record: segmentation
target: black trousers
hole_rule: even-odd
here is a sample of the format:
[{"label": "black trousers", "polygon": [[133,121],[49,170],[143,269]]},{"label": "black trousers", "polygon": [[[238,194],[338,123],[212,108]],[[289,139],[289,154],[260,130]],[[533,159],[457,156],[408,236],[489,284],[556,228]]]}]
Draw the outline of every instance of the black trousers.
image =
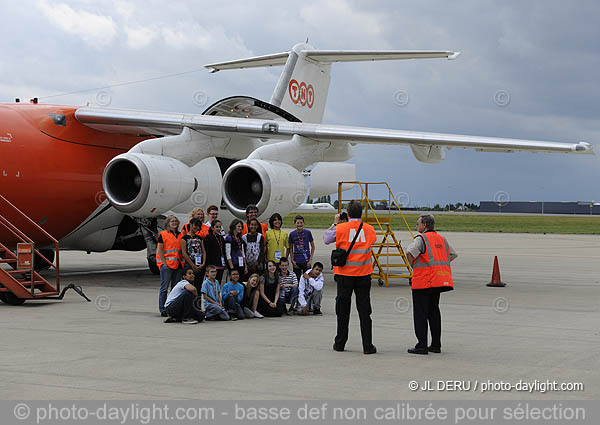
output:
[{"label": "black trousers", "polygon": [[337,317],[337,334],[335,338],[335,343],[337,347],[343,348],[348,340],[348,327],[350,319],[352,292],[355,292],[356,302],[356,307],[358,311],[363,346],[363,350],[372,348],[372,321],[370,316],[372,312],[370,297],[371,279],[370,275],[362,276],[355,276],[335,275],[334,278],[337,284],[337,289],[336,304],[335,308]]},{"label": "black trousers", "polygon": [[204,313],[201,309],[202,303],[201,297],[195,297],[191,292],[186,290],[184,295],[181,296],[167,306],[166,311],[169,316],[178,320],[194,318],[199,321],[203,321],[205,317]]},{"label": "black trousers", "polygon": [[194,272],[195,276],[193,284],[196,288],[198,292],[198,294],[201,294],[201,289],[205,276],[205,268],[202,268],[202,270],[198,272]]},{"label": "black trousers", "polygon": [[222,280],[224,273],[225,269],[224,268],[222,269],[217,269],[217,272],[216,279],[219,283],[221,288],[222,288],[225,282],[222,281]]},{"label": "black trousers", "polygon": [[293,268],[293,272],[295,273],[299,283],[300,279],[300,278],[304,272],[308,269],[307,264],[308,263],[296,263],[297,265],[298,266]]},{"label": "black trousers", "polygon": [[431,332],[432,339],[431,346],[435,348],[441,348],[441,315],[439,307],[440,296],[440,292],[438,288],[430,288],[426,289],[412,289],[414,327],[418,342],[415,348],[421,348],[426,349],[428,346],[428,325]]}]

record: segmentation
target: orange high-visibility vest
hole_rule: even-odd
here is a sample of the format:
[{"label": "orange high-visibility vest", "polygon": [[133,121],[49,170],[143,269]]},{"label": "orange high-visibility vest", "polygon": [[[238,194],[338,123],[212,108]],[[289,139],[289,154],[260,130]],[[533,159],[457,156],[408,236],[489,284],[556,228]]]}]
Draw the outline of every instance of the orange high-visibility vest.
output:
[{"label": "orange high-visibility vest", "polygon": [[[338,266],[334,266],[334,274],[349,276],[363,276],[370,275],[373,270],[371,247],[376,241],[377,237],[374,229],[370,224],[364,223],[361,232],[357,238],[355,243],[347,258],[346,265],[342,267]],[[348,250],[357,231],[360,225],[360,221],[356,220],[345,223],[341,223],[336,226],[336,248],[340,248]]]},{"label": "orange high-visibility vest", "polygon": [[[181,239],[182,235],[180,232],[179,236],[175,236],[172,232],[165,230],[159,233],[162,237],[163,243],[163,254],[167,266],[172,269],[177,269],[180,265],[182,260],[181,247]],[[161,261],[157,251],[156,258],[156,262],[159,269],[160,269],[163,263]]]},{"label": "orange high-visibility vest", "polygon": [[[200,232],[197,233],[197,235],[204,239],[208,234],[210,230],[210,226],[203,224],[202,223]],[[191,230],[191,223],[189,222],[182,227],[181,233],[184,235],[189,234]]]},{"label": "orange high-visibility vest", "polygon": [[[268,224],[266,223],[262,223],[261,221],[261,232],[266,239],[266,233],[268,229]],[[247,223],[243,223],[243,228],[241,234],[242,236],[248,233],[248,230]]]},{"label": "orange high-visibility vest", "polygon": [[426,247],[425,253],[421,254],[413,261],[413,266],[412,289],[442,288],[446,288],[445,290],[453,290],[453,282],[450,263],[450,257],[448,245],[443,237],[434,231],[428,231],[415,237],[422,237]]}]

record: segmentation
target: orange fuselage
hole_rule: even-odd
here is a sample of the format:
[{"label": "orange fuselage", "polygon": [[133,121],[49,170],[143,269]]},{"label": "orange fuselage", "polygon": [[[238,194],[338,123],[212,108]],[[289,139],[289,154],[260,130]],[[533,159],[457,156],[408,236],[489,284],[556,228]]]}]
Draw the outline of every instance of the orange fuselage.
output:
[{"label": "orange fuselage", "polygon": [[[126,151],[149,136],[120,135],[98,131],[81,124],[73,117],[77,107],[56,105],[17,104],[0,104],[0,193],[57,239],[61,239],[72,231],[90,215],[104,199],[102,188],[102,174],[107,163],[113,157]],[[0,242],[12,244],[15,239],[0,225]],[[2,204],[0,215],[5,215],[16,222],[20,221]]]}]

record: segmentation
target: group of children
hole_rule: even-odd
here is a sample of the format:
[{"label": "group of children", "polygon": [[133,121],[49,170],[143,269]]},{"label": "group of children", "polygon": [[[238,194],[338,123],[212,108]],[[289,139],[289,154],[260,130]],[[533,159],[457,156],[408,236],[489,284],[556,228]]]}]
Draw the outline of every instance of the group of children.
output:
[{"label": "group of children", "polygon": [[[258,221],[258,208],[251,204],[246,210],[247,223],[234,218],[226,235],[218,218],[218,208],[212,205],[207,209],[209,220],[204,224],[204,210],[197,208],[190,213],[190,222],[184,225],[179,233],[179,220],[174,216],[169,216],[165,221],[165,230],[159,234],[157,250],[157,263],[160,269],[161,285],[159,296],[159,309],[166,322],[198,323],[203,320],[235,320],[292,315],[321,314],[320,305],[323,286],[322,264],[318,262],[313,263],[315,244],[310,230],[304,228],[304,217],[295,216],[294,224],[296,229],[289,234],[281,229],[283,221],[280,214],[276,213],[269,218],[269,226]],[[226,268],[228,272],[228,281],[221,286]],[[172,288],[168,294],[169,284]]]}]

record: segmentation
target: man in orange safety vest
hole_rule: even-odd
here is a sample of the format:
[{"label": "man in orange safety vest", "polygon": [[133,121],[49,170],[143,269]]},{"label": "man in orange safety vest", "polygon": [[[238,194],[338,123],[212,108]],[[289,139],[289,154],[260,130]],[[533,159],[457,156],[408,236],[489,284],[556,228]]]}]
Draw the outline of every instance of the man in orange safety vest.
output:
[{"label": "man in orange safety vest", "polygon": [[[412,354],[426,354],[430,352],[441,353],[441,315],[439,307],[440,293],[453,290],[453,281],[450,263],[458,256],[445,238],[434,231],[435,222],[433,215],[421,215],[417,222],[417,229],[420,233],[406,249],[408,261],[412,264],[413,271],[412,284],[413,314],[415,333],[418,341],[416,347],[407,350]],[[432,337],[431,346],[427,345],[428,331],[428,324]]]},{"label": "man in orange safety vest", "polygon": [[324,233],[324,242],[327,244],[335,242],[337,247],[347,251],[355,238],[354,245],[348,254],[346,264],[342,266],[334,266],[334,276],[337,286],[336,306],[337,324],[337,333],[334,340],[333,349],[337,351],[344,351],[348,336],[348,330],[351,308],[352,293],[355,293],[360,325],[364,354],[376,354],[376,348],[372,342],[372,321],[370,316],[372,311],[370,300],[371,276],[373,269],[371,247],[376,241],[377,237],[374,228],[367,223],[362,223],[362,229],[358,231],[361,225],[362,205],[359,201],[352,201],[347,207],[347,212],[349,216],[349,221],[341,224],[339,215],[335,215],[335,225]]}]

